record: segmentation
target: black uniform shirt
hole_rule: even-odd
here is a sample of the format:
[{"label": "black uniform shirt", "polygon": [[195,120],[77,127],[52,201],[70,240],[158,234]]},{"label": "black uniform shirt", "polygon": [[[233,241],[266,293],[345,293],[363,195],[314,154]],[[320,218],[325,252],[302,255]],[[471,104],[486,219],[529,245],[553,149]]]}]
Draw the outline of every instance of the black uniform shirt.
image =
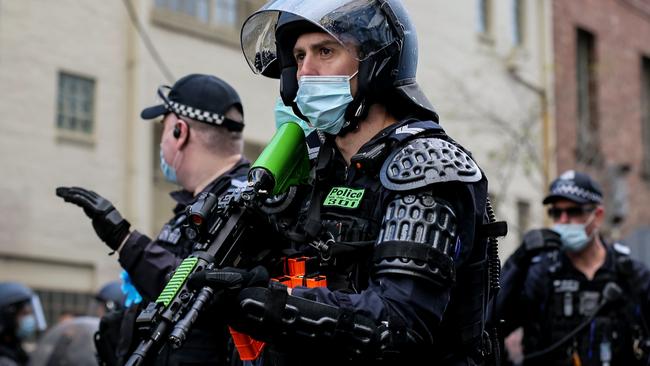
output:
[{"label": "black uniform shirt", "polygon": [[560,251],[544,254],[534,258],[520,292],[510,289],[517,281],[507,273],[514,267],[506,266],[504,277],[503,291],[519,298],[510,300],[513,305],[500,315],[505,318],[508,331],[519,325],[524,327],[524,354],[530,354],[545,349],[562,338],[590,317],[603,301],[602,290],[608,282],[615,282],[623,291],[623,296],[603,307],[594,320],[573,338],[547,355],[530,360],[525,364],[567,364],[575,350],[583,365],[600,365],[609,357],[611,365],[633,365],[638,363],[633,354],[633,338],[644,331],[644,321],[650,314],[650,273],[644,265],[617,251],[613,245],[606,245],[606,260],[591,280],[574,267],[567,255]]},{"label": "black uniform shirt", "polygon": [[[157,238],[153,240],[145,235],[134,230],[128,238],[120,252],[119,263],[129,274],[137,289],[146,301],[155,300],[162,290],[166,282],[166,276],[178,266],[182,260],[191,253],[193,243],[181,234],[181,225],[186,218],[185,213],[185,208],[196,199],[191,192],[183,191],[178,191],[170,194],[177,203],[174,212],[174,217],[164,226]],[[224,193],[232,186],[239,187],[247,181],[246,177],[249,167],[249,162],[242,158],[231,170],[218,177],[204,188],[203,192],[211,192],[220,195]]]}]

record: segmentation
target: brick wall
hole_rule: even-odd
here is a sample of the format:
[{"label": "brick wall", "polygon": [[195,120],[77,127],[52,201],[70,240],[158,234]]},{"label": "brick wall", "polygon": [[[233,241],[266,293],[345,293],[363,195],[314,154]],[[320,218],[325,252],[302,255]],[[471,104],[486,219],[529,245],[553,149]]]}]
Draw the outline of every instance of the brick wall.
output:
[{"label": "brick wall", "polygon": [[[643,144],[641,130],[641,56],[650,57],[650,3],[630,0],[555,0],[553,4],[553,27],[556,106],[557,160],[558,172],[575,167],[587,171],[595,176],[605,188],[605,194],[611,196],[612,186],[606,174],[608,167],[620,164],[629,165],[630,170],[625,179],[630,209],[627,218],[620,229],[622,238],[639,227],[650,224],[650,183],[642,178],[641,164]],[[602,159],[601,163],[588,167],[576,165],[576,154],[577,101],[575,64],[576,58],[576,28],[587,30],[595,36],[595,49],[596,59],[598,134]]]}]

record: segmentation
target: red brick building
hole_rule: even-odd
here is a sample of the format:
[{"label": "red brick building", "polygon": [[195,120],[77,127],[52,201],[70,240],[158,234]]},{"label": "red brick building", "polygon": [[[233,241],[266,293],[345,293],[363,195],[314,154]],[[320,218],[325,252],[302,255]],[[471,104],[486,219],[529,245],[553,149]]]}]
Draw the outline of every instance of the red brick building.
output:
[{"label": "red brick building", "polygon": [[558,173],[573,168],[588,172],[598,179],[606,191],[609,234],[627,241],[638,254],[650,260],[650,0],[554,0],[553,5],[554,98],[556,139],[556,164]]}]

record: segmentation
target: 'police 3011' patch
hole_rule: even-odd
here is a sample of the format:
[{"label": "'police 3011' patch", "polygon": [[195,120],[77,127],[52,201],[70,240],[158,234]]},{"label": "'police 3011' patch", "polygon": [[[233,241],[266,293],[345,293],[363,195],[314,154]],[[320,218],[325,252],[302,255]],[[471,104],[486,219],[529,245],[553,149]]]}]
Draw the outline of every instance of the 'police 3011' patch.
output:
[{"label": "'police 3011' patch", "polygon": [[336,206],[344,208],[353,209],[358,207],[360,203],[364,193],[365,189],[354,189],[346,187],[333,187],[325,199],[323,203],[324,206]]}]

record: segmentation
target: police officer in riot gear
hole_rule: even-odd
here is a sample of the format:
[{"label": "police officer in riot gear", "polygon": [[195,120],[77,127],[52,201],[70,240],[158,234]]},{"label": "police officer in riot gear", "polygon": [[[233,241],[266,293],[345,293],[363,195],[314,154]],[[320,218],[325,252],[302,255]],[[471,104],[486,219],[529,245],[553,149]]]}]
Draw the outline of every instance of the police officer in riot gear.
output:
[{"label": "police officer in riot gear", "polygon": [[37,295],[29,288],[19,283],[13,282],[2,282],[0,285],[0,366],[13,366],[26,364],[28,357],[22,346],[23,341],[33,338],[38,331],[43,331],[46,326],[41,305]]},{"label": "police officer in riot gear", "polygon": [[504,321],[504,337],[518,327],[523,326],[524,365],[645,365],[648,361],[648,334],[647,321],[650,309],[650,273],[644,265],[629,257],[629,249],[617,243],[609,244],[598,234],[604,218],[603,197],[599,185],[586,174],[569,170],[552,182],[549,194],[542,203],[549,205],[548,212],[554,224],[551,229],[534,230],[526,234],[522,244],[504,264],[503,286],[498,299],[498,310]]},{"label": "police officer in riot gear", "polygon": [[95,302],[91,306],[91,310],[89,314],[100,317],[111,311],[123,311],[126,297],[121,288],[122,286],[121,282],[116,280],[105,284],[96,294],[94,298]]},{"label": "police officer in riot gear", "polygon": [[[167,282],[168,276],[186,256],[192,253],[195,241],[187,236],[183,229],[188,223],[186,208],[196,202],[202,192],[214,193],[217,197],[244,184],[250,163],[242,156],[243,144],[243,108],[239,96],[232,86],[215,76],[199,74],[190,74],[180,79],[171,87],[160,87],[157,92],[163,103],[142,110],[141,117],[146,120],[162,118],[163,128],[160,145],[161,170],[167,180],[180,185],[183,189],[172,193],[172,198],[177,202],[172,219],[166,224],[154,240],[135,230],[131,230],[129,223],[109,201],[94,192],[78,187],[58,187],[56,193],[66,201],[80,206],[89,217],[99,237],[115,252],[119,253],[119,261],[145,302],[155,300]],[[223,323],[214,319],[201,319],[200,326],[193,330],[183,348],[172,353],[168,346],[155,363],[173,365],[194,362],[213,364],[224,362],[227,336]],[[138,312],[135,307],[128,311],[124,322],[133,322]],[[129,349],[118,349],[118,361],[112,361],[119,365],[122,357],[128,357]],[[130,342],[124,340],[133,335],[121,333],[120,344],[129,346]],[[116,324],[113,329],[129,329]],[[105,349],[114,349],[114,343]],[[111,327],[106,327],[108,333]]]},{"label": "police officer in riot gear", "polygon": [[467,151],[449,137],[438,123],[438,116],[416,83],[417,38],[405,9],[398,1],[337,0],[321,2],[290,0],[271,1],[247,20],[242,29],[242,49],[254,72],[280,79],[282,101],[325,138],[312,171],[314,179],[298,212],[274,217],[290,245],[285,253],[309,257],[308,266],[327,278],[327,287],[287,287],[270,280],[259,267],[250,272],[228,268],[195,275],[193,279],[216,288],[224,287],[221,274],[241,273],[240,291],[227,290],[233,300],[233,314],[227,317],[235,328],[267,342],[262,364],[344,364],[366,362],[376,364],[425,359],[446,365],[480,365],[491,351],[485,325],[488,297],[487,249],[489,226],[487,217],[487,179]]}]

